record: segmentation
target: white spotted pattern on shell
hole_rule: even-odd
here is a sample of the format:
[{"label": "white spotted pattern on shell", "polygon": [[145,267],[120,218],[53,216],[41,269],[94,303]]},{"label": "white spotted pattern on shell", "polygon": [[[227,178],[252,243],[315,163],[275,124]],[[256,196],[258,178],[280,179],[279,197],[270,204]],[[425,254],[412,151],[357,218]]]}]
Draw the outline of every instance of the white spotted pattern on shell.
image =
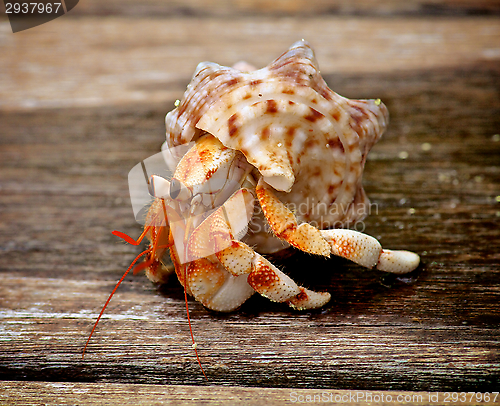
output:
[{"label": "white spotted pattern on shell", "polygon": [[314,222],[321,228],[328,228],[329,224],[343,225],[350,224],[365,217],[369,202],[360,183],[367,153],[384,132],[388,121],[388,112],[381,100],[351,100],[341,96],[330,89],[322,78],[312,50],[305,41],[299,41],[266,68],[247,72],[209,62],[200,63],[179,106],[166,116],[167,144],[170,148],[196,139],[205,132],[212,134],[225,146],[242,152],[246,158],[262,175],[265,181],[277,191],[277,197],[284,203],[292,203],[296,207],[307,201],[312,210],[296,213],[299,221]]}]

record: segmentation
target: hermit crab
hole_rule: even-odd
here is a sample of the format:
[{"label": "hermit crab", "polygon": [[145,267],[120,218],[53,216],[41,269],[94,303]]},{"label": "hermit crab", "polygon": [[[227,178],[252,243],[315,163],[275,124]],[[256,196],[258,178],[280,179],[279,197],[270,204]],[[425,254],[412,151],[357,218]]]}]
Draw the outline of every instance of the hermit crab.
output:
[{"label": "hermit crab", "polygon": [[361,183],[362,173],[368,152],[386,130],[389,112],[380,100],[351,100],[334,93],[323,80],[312,50],[306,41],[299,41],[268,66],[259,70],[241,64],[232,68],[206,62],[199,64],[183,97],[166,117],[166,141],[162,149],[162,156],[171,173],[149,173],[143,164],[152,201],[148,207],[142,235],[136,241],[119,231],[114,234],[137,246],[145,236],[150,242],[149,248],[141,254],[146,260],[134,270],[145,269],[147,277],[154,282],[163,282],[174,270],[185,291],[209,309],[224,312],[235,310],[256,292],[274,301],[286,303],[296,309],[320,308],[331,299],[328,292],[315,292],[300,286],[263,256],[291,246],[308,253],[323,256],[338,255],[366,267],[394,273],[408,273],[419,265],[419,256],[411,252],[384,250],[375,238],[346,228],[367,216],[369,203]]}]

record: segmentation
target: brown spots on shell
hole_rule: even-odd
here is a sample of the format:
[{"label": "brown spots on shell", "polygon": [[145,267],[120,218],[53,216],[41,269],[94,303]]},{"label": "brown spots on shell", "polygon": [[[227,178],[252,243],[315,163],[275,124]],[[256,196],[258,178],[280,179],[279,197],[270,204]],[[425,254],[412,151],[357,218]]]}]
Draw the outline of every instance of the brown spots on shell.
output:
[{"label": "brown spots on shell", "polygon": [[228,128],[229,136],[232,137],[236,134],[239,128],[238,123],[237,125],[238,115],[239,114],[235,113],[228,119]]},{"label": "brown spots on shell", "polygon": [[[278,64],[273,64],[270,68],[270,70],[279,70],[292,63],[294,63],[294,60],[290,59],[288,59],[283,62],[284,63]],[[278,60],[284,55],[284,53],[280,58],[276,59]]]},{"label": "brown spots on shell", "polygon": [[269,140],[271,133],[270,127],[268,126],[266,126],[262,131],[261,135],[261,139],[264,140]]},{"label": "brown spots on shell", "polygon": [[311,174],[311,177],[315,178],[316,177],[320,177],[322,173],[322,172],[321,168],[318,167],[317,166]]},{"label": "brown spots on shell", "polygon": [[368,115],[366,111],[362,108],[356,105],[351,103],[351,107],[355,110],[359,112],[359,115],[365,118],[368,118]]},{"label": "brown spots on shell", "polygon": [[326,146],[327,148],[336,149],[340,150],[343,154],[345,152],[344,147],[342,143],[338,137],[330,139],[329,140],[328,138]]},{"label": "brown spots on shell", "polygon": [[310,108],[310,113],[306,116],[304,118],[309,121],[312,122],[314,122],[323,117],[323,116],[321,113],[316,110],[312,108]]},{"label": "brown spots on shell", "polygon": [[[174,138],[177,131],[183,131],[183,138],[189,138],[201,115],[200,127],[207,130],[223,128],[228,138],[225,143],[247,157],[257,178],[259,169],[276,170],[288,164],[300,184],[289,195],[298,202],[297,194],[308,187],[310,191],[304,192],[304,198],[320,196],[325,203],[333,196],[341,203],[345,191],[340,180],[345,177],[345,183],[351,183],[353,193],[357,185],[356,175],[361,173],[362,168],[353,173],[348,163],[354,161],[357,167],[361,166],[369,149],[375,141],[371,142],[372,124],[363,120],[360,127],[351,117],[351,113],[361,118],[361,111],[352,108],[352,104],[357,104],[358,109],[368,112],[367,107],[372,108],[373,101],[366,105],[343,98],[328,89],[314,63],[314,59],[307,46],[300,46],[284,54],[283,59],[276,61],[260,74],[236,73],[226,69],[223,77],[213,80],[214,76],[207,71],[202,74],[208,76],[203,85],[194,84],[190,89],[196,88],[196,96],[204,96],[192,99],[193,106],[179,122],[169,137]],[[258,147],[248,142],[247,133],[243,134],[243,128],[256,128]],[[359,144],[353,156],[346,157],[349,144]],[[255,113],[265,116],[257,124],[254,120]],[[237,111],[238,103],[246,109],[238,111],[238,116],[229,117]],[[317,179],[316,166],[322,167],[322,176]],[[239,85],[230,81],[235,77],[242,79]],[[303,148],[308,139],[315,139],[317,143],[309,143]],[[307,178],[311,176],[315,176],[314,186]],[[377,132],[381,132],[383,126],[373,126]],[[228,111],[226,106],[234,103],[233,109]],[[318,221],[313,212],[310,221]],[[367,134],[364,141],[361,132]],[[268,138],[261,143],[261,137]],[[198,104],[203,107],[196,111]],[[371,116],[370,121],[377,122]],[[272,126],[263,129],[272,122]],[[259,92],[264,96],[259,98]],[[356,133],[360,136],[359,142]]]},{"label": "brown spots on shell", "polygon": [[286,152],[288,161],[293,167],[294,161],[294,160],[291,153],[290,152],[289,148],[291,147],[291,144],[289,145],[288,141],[284,143],[287,145]]},{"label": "brown spots on shell", "polygon": [[237,84],[241,81],[240,78],[237,77],[223,83],[226,87],[231,87]]},{"label": "brown spots on shell", "polygon": [[[288,50],[284,52],[269,66],[269,70],[275,70],[279,67],[283,65],[284,64],[280,65],[279,66],[278,61],[282,60],[290,51],[291,50]],[[290,60],[288,59],[283,59],[286,60]]]},{"label": "brown spots on shell", "polygon": [[287,140],[289,139],[293,139],[294,136],[297,129],[297,127],[288,127],[285,135]]},{"label": "brown spots on shell", "polygon": [[279,282],[279,278],[274,271],[267,265],[261,263],[259,267],[249,274],[247,281],[251,287],[258,291],[262,290],[262,288],[270,288]]},{"label": "brown spots on shell", "polygon": [[298,85],[305,85],[306,81],[302,72],[294,70],[288,70],[284,72],[284,76],[288,78],[290,80],[294,82]]},{"label": "brown spots on shell", "polygon": [[348,145],[348,147],[349,153],[353,154],[359,147],[359,143],[355,142]]},{"label": "brown spots on shell", "polygon": [[330,114],[333,120],[335,120],[337,122],[341,121],[340,120],[340,111],[336,108],[330,112]]},{"label": "brown spots on shell", "polygon": [[363,129],[363,122],[369,120],[370,117],[364,109],[356,105],[351,104],[352,109],[351,112],[350,119],[351,117],[350,124],[351,128],[357,133],[360,134],[364,132]]},{"label": "brown spots on shell", "polygon": [[[338,195],[338,191],[339,191],[343,183],[343,180],[342,180],[336,184],[331,184],[333,192],[329,195],[330,197],[328,205],[331,206],[334,204]],[[331,207],[330,211],[331,213],[340,214],[341,207],[335,207],[333,210]],[[329,189],[330,191],[330,186]]]},{"label": "brown spots on shell", "polygon": [[338,184],[331,184],[330,186],[329,184],[328,190],[328,194],[331,195],[336,191],[339,186]]},{"label": "brown spots on shell", "polygon": [[275,100],[271,99],[266,101],[267,105],[266,113],[270,113],[273,114],[278,112],[278,106]]},{"label": "brown spots on shell", "polygon": [[308,139],[304,144],[304,149],[310,149],[314,147],[318,144],[318,141],[314,139]]}]

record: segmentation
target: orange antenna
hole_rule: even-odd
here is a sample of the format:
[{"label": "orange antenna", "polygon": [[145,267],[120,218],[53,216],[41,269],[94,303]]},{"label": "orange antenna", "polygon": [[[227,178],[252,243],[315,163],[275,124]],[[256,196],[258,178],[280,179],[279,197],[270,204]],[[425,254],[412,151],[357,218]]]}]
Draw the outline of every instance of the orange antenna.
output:
[{"label": "orange antenna", "polygon": [[[188,303],[187,292],[186,288],[184,286],[184,293],[186,309],[187,317],[190,333],[192,340],[192,348],[194,349],[197,361],[204,376],[208,383],[208,378],[205,373],[200,360],[197,350],[197,343],[195,342],[194,335],[192,329],[190,318]],[[185,272],[184,280],[186,284],[187,282],[187,268],[185,264],[184,265],[184,274]]]},{"label": "orange antenna", "polygon": [[[132,262],[121,278],[118,282],[108,298],[101,311],[97,319],[89,336],[83,351],[82,354],[82,360],[84,357],[86,349],[95,330],[108,304],[120,285],[123,281],[127,275],[134,266],[141,256],[151,252],[155,252],[158,248],[163,247],[168,248],[170,244],[166,246],[158,246],[158,242],[156,239],[155,244],[146,250],[140,253]],[[131,237],[124,233],[116,230],[111,233],[121,238],[130,244],[136,246],[143,240],[147,233],[153,226],[146,226],[141,234],[137,240],[135,240]],[[142,264],[139,264],[134,270],[134,274],[152,264],[151,259]]]},{"label": "orange antenna", "polygon": [[[134,267],[137,261],[144,255],[150,253],[154,253],[160,248],[169,248],[175,244],[170,234],[170,240],[168,245],[159,245],[159,240],[153,232],[151,238],[153,240],[153,244],[146,250],[137,255],[118,282],[111,293],[104,305],[94,325],[83,350],[82,355],[83,360],[85,353],[92,336],[108,304],[120,285],[133,267],[134,269],[134,275],[143,269],[148,267],[154,264],[155,260],[153,256],[149,259]],[[188,304],[187,292],[184,287],[184,296],[189,329],[192,341],[192,347],[195,352],[196,358],[203,375],[208,383],[208,378],[202,366],[197,349],[197,345],[194,336],[191,323]],[[139,245],[150,230],[157,228],[151,225],[146,227],[137,240],[136,240],[124,233],[116,230],[112,232],[112,234],[124,240],[128,243],[135,246]],[[162,200],[164,217],[166,220],[166,208],[163,199]],[[184,271],[185,275],[184,280],[187,281],[187,268],[184,263]]]},{"label": "orange antenna", "polygon": [[127,242],[128,243],[135,246],[139,245],[140,243],[147,233],[152,226],[145,226],[144,230],[137,240],[135,240],[131,237],[124,233],[116,230],[112,232],[112,234],[121,238]]},{"label": "orange antenna", "polygon": [[[144,251],[137,256],[125,272],[114,288],[106,302],[103,307],[97,319],[89,336],[85,346],[82,353],[82,360],[84,357],[86,349],[95,330],[108,304],[120,285],[123,281],[129,272],[141,256],[151,251],[153,248],[148,248],[150,249]],[[115,231],[112,233],[117,233],[124,234],[119,232]],[[132,240],[129,236],[125,236],[130,239],[135,242],[135,240]]]}]

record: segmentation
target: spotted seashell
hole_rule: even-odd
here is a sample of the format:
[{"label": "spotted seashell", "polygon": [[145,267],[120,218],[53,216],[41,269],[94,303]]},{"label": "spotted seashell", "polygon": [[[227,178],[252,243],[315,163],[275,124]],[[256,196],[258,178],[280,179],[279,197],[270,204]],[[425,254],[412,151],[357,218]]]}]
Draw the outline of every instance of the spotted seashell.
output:
[{"label": "spotted seashell", "polygon": [[387,108],[378,100],[350,100],[330,90],[321,75],[312,50],[305,41],[299,41],[266,68],[247,72],[209,62],[200,63],[180,104],[166,116],[167,146],[172,147],[194,140],[207,131],[227,147],[242,152],[248,161],[277,192],[277,197],[284,203],[297,208],[302,204],[305,209],[294,211],[300,221],[312,222],[320,228],[339,227],[363,218],[367,213],[368,200],[361,185],[361,178],[367,154],[385,130],[388,120]]}]

